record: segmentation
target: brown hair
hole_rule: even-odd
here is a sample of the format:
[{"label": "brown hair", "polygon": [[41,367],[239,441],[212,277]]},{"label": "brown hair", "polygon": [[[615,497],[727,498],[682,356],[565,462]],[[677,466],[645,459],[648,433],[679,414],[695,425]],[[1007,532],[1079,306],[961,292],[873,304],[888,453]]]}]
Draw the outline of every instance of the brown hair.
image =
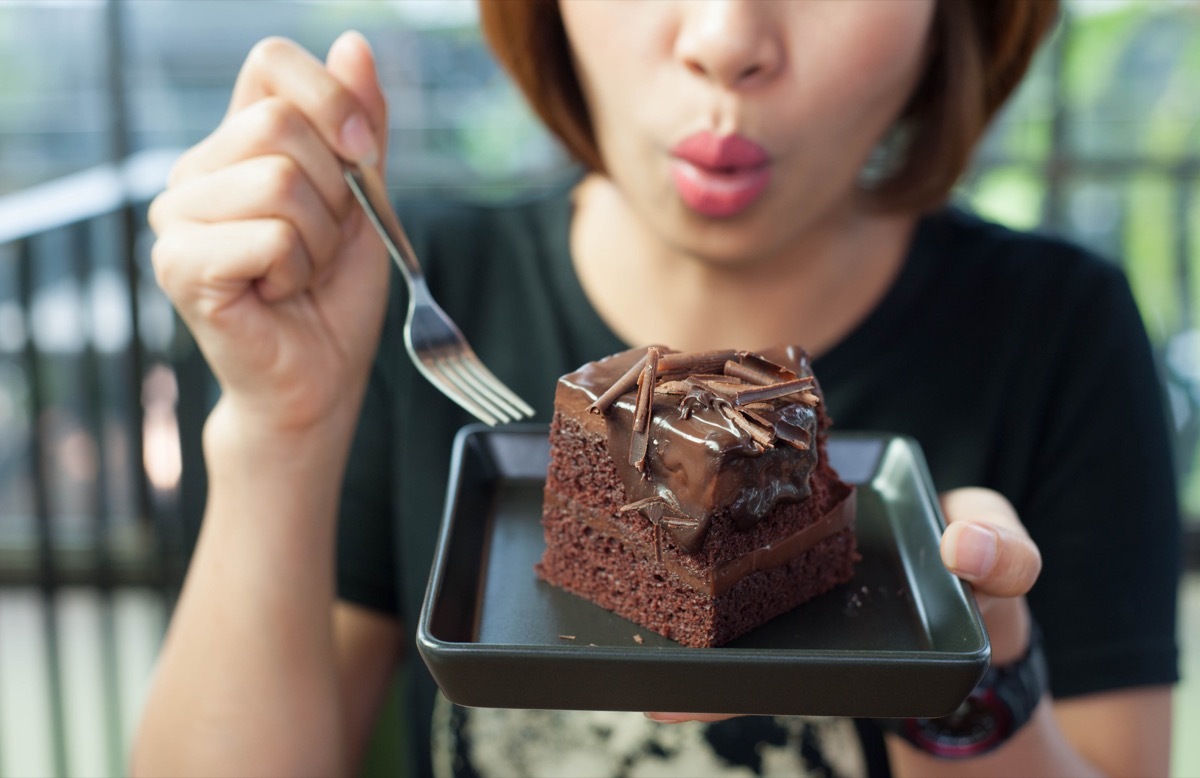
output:
[{"label": "brown hair", "polygon": [[[902,159],[871,190],[875,202],[880,208],[924,210],[942,204],[967,165],[984,129],[1023,77],[1040,42],[1057,19],[1059,0],[937,0],[926,69],[900,119],[908,129]],[[480,0],[482,30],[495,55],[525,94],[535,112],[572,155],[591,170],[604,171],[585,100],[578,81],[557,0]]]}]

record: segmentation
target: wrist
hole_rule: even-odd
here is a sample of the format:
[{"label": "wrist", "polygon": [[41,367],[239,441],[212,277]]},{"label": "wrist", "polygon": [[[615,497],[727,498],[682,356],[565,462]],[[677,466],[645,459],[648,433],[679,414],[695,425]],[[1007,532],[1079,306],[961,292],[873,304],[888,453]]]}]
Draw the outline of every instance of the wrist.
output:
[{"label": "wrist", "polygon": [[249,504],[279,516],[300,514],[328,516],[330,524],[335,515],[349,451],[356,425],[356,415],[345,414],[344,419],[332,414],[320,422],[302,427],[280,427],[269,424],[260,416],[222,398],[207,419],[203,433],[203,450],[208,479],[208,501],[210,507],[223,506],[220,514],[237,514]]},{"label": "wrist", "polygon": [[215,405],[204,425],[202,443],[207,467],[211,477],[223,471],[258,474],[267,475],[273,472],[290,475],[315,471],[341,473],[355,431],[358,407],[351,409],[341,408],[303,425],[277,423],[266,414],[223,396]]},{"label": "wrist", "polygon": [[882,728],[899,736],[922,751],[939,757],[951,759],[975,757],[990,752],[1009,740],[1032,719],[1039,704],[1048,691],[1048,673],[1039,628],[1030,620],[1028,645],[1023,655],[1011,662],[991,666],[968,698],[952,713],[941,718],[891,719],[879,720]]}]

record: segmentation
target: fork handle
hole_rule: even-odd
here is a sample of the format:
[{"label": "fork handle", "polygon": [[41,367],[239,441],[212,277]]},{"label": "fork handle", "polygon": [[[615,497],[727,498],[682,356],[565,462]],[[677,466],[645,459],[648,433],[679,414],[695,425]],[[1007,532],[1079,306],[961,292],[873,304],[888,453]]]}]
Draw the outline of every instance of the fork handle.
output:
[{"label": "fork handle", "polygon": [[351,190],[363,208],[390,255],[410,284],[423,283],[423,272],[406,234],[391,205],[384,182],[375,169],[347,162],[343,164],[343,174]]}]

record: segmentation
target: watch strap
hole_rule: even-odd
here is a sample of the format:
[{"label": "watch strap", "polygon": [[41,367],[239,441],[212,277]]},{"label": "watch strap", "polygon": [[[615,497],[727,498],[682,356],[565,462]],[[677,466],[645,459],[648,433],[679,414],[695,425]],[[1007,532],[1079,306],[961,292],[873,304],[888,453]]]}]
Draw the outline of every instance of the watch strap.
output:
[{"label": "watch strap", "polygon": [[989,668],[975,688],[954,713],[938,718],[879,719],[878,723],[884,731],[896,733],[923,751],[948,759],[973,757],[991,751],[1005,742],[1031,719],[1042,697],[1049,688],[1049,676],[1040,630],[1035,622],[1031,621],[1029,643],[1025,654],[1014,662]]}]

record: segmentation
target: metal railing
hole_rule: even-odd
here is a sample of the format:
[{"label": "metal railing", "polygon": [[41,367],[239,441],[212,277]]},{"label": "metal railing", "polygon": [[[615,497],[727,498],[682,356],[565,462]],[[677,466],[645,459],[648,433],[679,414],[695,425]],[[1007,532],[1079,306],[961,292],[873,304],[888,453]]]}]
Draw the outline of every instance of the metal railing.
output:
[{"label": "metal railing", "polygon": [[160,189],[176,152],[162,151],[135,155],[118,165],[105,165],[0,199],[0,355],[0,403],[9,411],[0,415],[0,589],[36,591],[45,682],[52,774],[72,774],[68,746],[61,597],[76,587],[86,587],[99,597],[97,646],[100,654],[102,699],[93,718],[102,729],[111,773],[123,773],[123,732],[130,722],[121,720],[114,593],[125,587],[147,587],[160,595],[164,612],[169,611],[185,565],[188,546],[180,528],[176,485],[152,482],[148,465],[146,397],[169,355],[147,348],[145,308],[152,279],[147,279],[145,203]]}]

